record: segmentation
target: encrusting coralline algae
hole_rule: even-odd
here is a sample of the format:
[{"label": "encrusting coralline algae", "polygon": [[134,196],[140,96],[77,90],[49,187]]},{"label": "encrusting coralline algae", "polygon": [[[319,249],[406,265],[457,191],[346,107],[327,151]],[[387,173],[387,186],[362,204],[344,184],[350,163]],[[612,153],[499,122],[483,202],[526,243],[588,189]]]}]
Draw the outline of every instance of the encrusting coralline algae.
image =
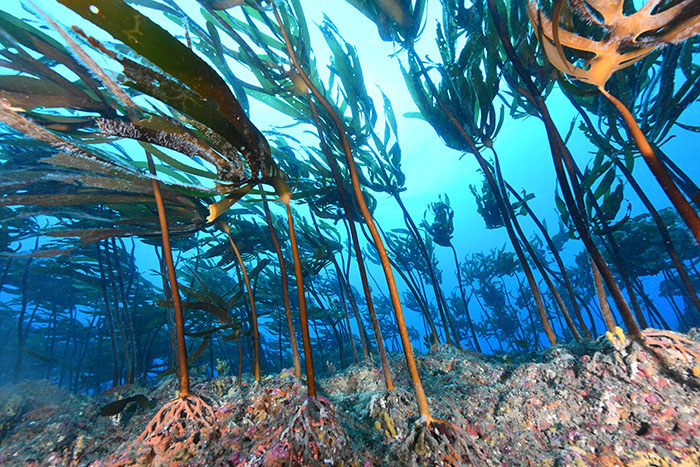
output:
[{"label": "encrusting coralline algae", "polygon": [[[614,335],[599,339],[594,346],[558,345],[545,351],[505,358],[484,357],[445,346],[436,347],[417,359],[434,415],[452,424],[460,437],[463,452],[438,441],[443,438],[435,434],[423,445],[414,433],[418,425],[404,362],[395,354],[390,360],[398,388],[389,394],[383,392],[381,371],[368,365],[353,365],[333,376],[318,381],[320,398],[307,398],[303,382],[296,379],[290,369],[256,382],[247,377],[240,387],[232,376],[206,381],[195,375],[193,388],[213,405],[216,416],[215,438],[189,437],[175,450],[158,451],[157,447],[134,442],[153,411],[131,403],[123,413],[110,417],[98,417],[99,407],[107,400],[147,391],[137,387],[124,387],[104,397],[73,396],[47,383],[23,383],[2,388],[0,462],[10,465],[88,465],[95,466],[178,465],[202,466],[317,465],[569,465],[696,465],[700,458],[700,379],[696,360],[690,353],[700,349],[697,330],[692,330],[687,341],[680,341],[681,335],[667,333],[655,337],[662,346],[649,352],[637,342]],[[160,407],[170,397],[174,381],[168,378],[152,392]]]}]

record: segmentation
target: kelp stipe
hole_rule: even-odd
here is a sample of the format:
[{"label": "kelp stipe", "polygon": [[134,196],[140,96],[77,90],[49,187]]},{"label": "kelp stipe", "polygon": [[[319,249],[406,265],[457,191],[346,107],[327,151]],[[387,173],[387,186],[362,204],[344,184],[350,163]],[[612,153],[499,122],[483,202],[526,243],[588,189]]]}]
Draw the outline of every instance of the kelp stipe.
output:
[{"label": "kelp stipe", "polygon": [[[317,110],[310,94],[307,94],[310,107],[312,111],[322,150],[330,167],[345,214],[348,227],[360,275],[363,291],[376,341],[381,362],[386,391],[395,389],[384,346],[384,342],[375,311],[365,264],[353,216],[353,211],[345,193],[338,164],[327,145],[320,123]],[[368,358],[366,350],[363,355]],[[336,270],[340,271],[336,264]]]},{"label": "kelp stipe", "polygon": [[296,58],[292,45],[277,8],[273,3],[274,12],[283,34],[289,56],[300,75],[315,97],[328,112],[337,128],[344,152],[357,202],[364,219],[371,232],[373,241],[381,260],[393,307],[409,372],[413,385],[421,418],[424,423],[429,425],[432,419],[425,394],[422,386],[413,355],[413,350],[408,336],[399,298],[388,257],[385,249],[363,196],[348,139],[341,121],[330,105],[320,93],[306,75]]},{"label": "kelp stipe", "polygon": [[248,273],[240,253],[233,239],[229,225],[224,220],[219,220],[217,223],[218,228],[222,230],[227,236],[232,249],[240,266],[249,303],[251,314],[251,321],[253,336],[254,355],[253,370],[255,381],[260,381],[260,340],[259,336],[257,312],[253,292],[249,278]]},{"label": "kelp stipe", "polygon": [[283,256],[279,240],[274,227],[272,218],[268,204],[264,192],[262,198],[266,221],[279,263],[285,316],[290,339],[290,344],[292,351],[294,369],[294,373],[297,378],[301,378],[300,360],[296,336],[292,319],[289,295],[289,290],[287,272],[285,260]]},{"label": "kelp stipe", "polygon": [[304,358],[307,381],[307,393],[309,397],[316,398],[316,383],[309,330],[305,292],[301,263],[294,225],[294,221],[290,204],[291,198],[291,194],[286,182],[281,176],[273,178],[272,183],[278,196],[278,200],[285,206],[287,217],[290,246],[293,255],[297,294],[303,347],[304,351]]},{"label": "kelp stipe", "polygon": [[[197,425],[210,438],[218,438],[218,430],[216,426],[216,417],[211,406],[199,397],[191,392],[185,341],[185,332],[184,319],[168,230],[166,215],[161,192],[157,179],[153,178],[152,184],[158,210],[158,216],[161,227],[164,259],[165,259],[176,323],[177,355],[179,390],[178,397],[162,407],[137,439],[137,443],[150,443],[163,436],[164,431],[176,430],[180,432],[188,432],[193,435],[191,423]],[[147,153],[148,166],[151,175],[156,176],[155,166],[151,155]]]},{"label": "kelp stipe", "polygon": [[542,118],[545,127],[559,187],[563,195],[565,204],[572,221],[586,248],[594,261],[611,293],[615,302],[623,317],[629,333],[635,337],[641,337],[641,331],[610,269],[595,243],[585,217],[584,204],[577,176],[574,168],[575,164],[561,134],[556,127],[547,107],[544,101],[543,92],[534,81],[535,77],[524,66],[512,43],[496,5],[496,0],[487,0],[489,13],[494,22],[501,43],[509,60],[517,75],[522,80],[524,87],[516,85],[533,108]]},{"label": "kelp stipe", "polygon": [[497,204],[503,222],[513,247],[523,268],[526,277],[535,299],[540,320],[550,344],[556,344],[556,338],[544,305],[541,293],[530,268],[514,229],[509,207],[506,203],[505,192],[502,193],[490,166],[477,147],[474,140],[467,132],[462,125],[442,101],[436,88],[419,57],[413,52],[412,57],[417,63],[431,93],[437,104],[443,111],[448,120],[454,127],[470,151],[475,157],[484,175]]}]

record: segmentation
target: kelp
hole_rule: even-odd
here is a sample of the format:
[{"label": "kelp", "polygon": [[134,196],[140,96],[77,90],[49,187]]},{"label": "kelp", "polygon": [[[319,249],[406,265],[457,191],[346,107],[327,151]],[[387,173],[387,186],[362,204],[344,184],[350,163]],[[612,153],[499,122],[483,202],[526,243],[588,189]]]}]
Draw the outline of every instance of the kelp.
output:
[{"label": "kelp", "polygon": [[[483,25],[477,20],[483,16],[483,2],[474,3],[462,17],[454,18],[450,12],[452,8],[446,7],[442,23],[437,25],[437,45],[441,63],[425,63],[411,47],[407,56],[407,67],[402,65],[404,79],[413,99],[420,111],[421,117],[428,122],[449,147],[471,152],[459,133],[453,126],[441,105],[447,107],[473,137],[478,148],[490,147],[504,120],[504,109],[496,109],[495,99],[498,94],[500,81],[497,66],[500,60],[497,44],[497,37],[489,20]],[[435,95],[426,81],[428,72],[437,71],[441,78]],[[465,32],[469,32],[459,51],[457,48],[457,38]]]},{"label": "kelp", "polygon": [[[561,71],[577,79],[595,86],[618,110],[644,160],[700,245],[700,218],[686,200],[666,168],[650,145],[633,115],[623,103],[606,91],[605,86],[612,75],[618,70],[633,64],[652,52],[658,45],[680,43],[700,33],[700,12],[693,1],[682,1],[667,8],[662,8],[661,0],[650,0],[633,14],[623,14],[623,0],[608,2],[589,0],[572,4],[573,9],[585,19],[603,31],[605,40],[595,40],[559,28],[560,13],[564,4],[561,0],[555,5],[551,22],[532,0],[529,5],[530,19],[537,30],[546,55],[552,64]],[[585,68],[575,65],[565,55],[562,46],[581,53],[588,53],[593,55],[587,62]],[[596,11],[600,19],[591,12],[589,7]]]},{"label": "kelp", "polygon": [[377,25],[379,36],[385,41],[397,41],[407,43],[416,41],[421,33],[428,0],[382,0],[378,1],[360,0],[346,0],[373,22]]},{"label": "kelp", "polygon": [[[181,330],[197,351],[180,365],[186,368],[208,348],[211,359],[236,339],[242,363],[241,337],[254,337],[257,327],[249,321],[253,304],[263,334],[278,332],[277,344],[263,338],[253,346],[269,359],[279,349],[279,367],[287,356],[285,345],[295,340],[290,308],[299,305],[309,395],[316,395],[312,354],[321,351],[321,359],[345,365],[349,319],[342,311],[348,294],[365,350],[372,346],[359,311],[350,258],[364,255],[402,276],[410,290],[409,307],[422,312],[431,344],[440,342],[433,316],[440,316],[447,342],[459,347],[471,327],[474,349],[482,342],[512,351],[541,347],[542,331],[535,323],[533,301],[550,309],[555,299],[566,318],[565,305],[551,285],[561,276],[568,282],[572,303],[580,303],[595,325],[593,297],[607,285],[621,311],[627,304],[615,281],[625,273],[613,250],[639,257],[637,238],[654,234],[648,219],[632,217],[628,187],[633,185],[634,149],[619,126],[616,111],[585,83],[567,81],[543,58],[559,41],[564,60],[576,68],[595,56],[576,53],[563,31],[598,42],[617,37],[609,23],[635,16],[628,2],[621,16],[596,14],[621,2],[580,1],[554,2],[565,7],[549,27],[529,28],[524,2],[492,0],[471,3],[443,0],[435,48],[427,57],[416,53],[427,1],[350,2],[377,24],[383,39],[395,41],[409,91],[421,113],[405,115],[425,119],[448,145],[480,157],[485,184],[471,188],[488,228],[508,227],[513,247],[524,246],[530,257],[500,249],[459,259],[454,244],[454,212],[447,194],[431,204],[419,228],[400,197],[407,189],[401,159],[413,149],[400,143],[397,117],[389,97],[370,98],[358,50],[343,38],[342,29],[326,18],[318,27],[331,55],[327,74],[319,70],[300,0],[273,2],[200,1],[200,13],[184,10],[173,0],[136,0],[87,2],[62,2],[112,35],[117,41],[98,41],[77,28],[52,34],[71,44],[65,47],[45,32],[3,13],[0,17],[3,74],[0,78],[0,115],[6,124],[42,142],[3,140],[2,208],[2,281],[20,306],[22,277],[32,278],[39,259],[29,262],[14,251],[23,239],[39,234],[56,239],[30,254],[37,258],[75,246],[64,237],[77,236],[83,243],[102,242],[94,251],[110,264],[84,260],[75,276],[86,303],[95,303],[91,328],[78,324],[75,309],[36,317],[27,306],[18,317],[33,344],[53,331],[88,348],[91,331],[105,349],[94,360],[113,358],[113,385],[120,381],[119,369],[134,367],[133,343],[148,342],[144,376],[166,368],[148,366],[155,359],[164,360],[172,330]],[[698,94],[697,40],[645,52],[675,27],[693,32],[695,25],[680,19],[633,42],[617,41],[632,52],[609,69],[624,65],[627,57],[640,58],[607,80],[608,91],[627,104],[654,146],[663,146]],[[118,287],[120,253],[102,239],[136,235],[150,243],[166,228],[155,224],[154,185],[162,190],[164,204],[159,210],[183,255],[178,272],[187,321],[174,326],[171,315],[138,307]],[[507,112],[516,119],[534,114],[545,123],[558,176],[557,210],[566,227],[552,238],[527,204],[535,194],[512,187],[503,179],[494,147]],[[419,336],[398,317],[398,329],[389,312],[401,310],[395,290],[390,301],[366,287],[365,297],[373,322],[378,348],[384,340],[404,347],[423,418],[451,441],[450,425],[431,418],[407,349]],[[162,441],[159,433],[185,426],[212,441],[218,435],[213,413],[181,383],[181,397],[161,410],[140,439],[152,444]],[[657,256],[646,268],[628,268],[627,292],[639,296],[652,324],[664,322],[646,296],[643,278],[663,275],[663,292],[680,319],[687,318],[672,295],[681,296],[669,263],[655,242],[648,242]],[[572,122],[564,138],[554,126],[544,101],[557,86],[574,104],[583,122]],[[375,209],[385,192],[399,204],[406,227],[381,233]],[[671,237],[688,269],[687,282],[697,281],[696,257],[676,221],[665,215]],[[445,297],[436,245],[452,248],[459,290]],[[291,125],[258,131],[250,98],[293,119]],[[580,170],[565,145],[578,128],[599,148]],[[285,256],[293,256],[298,303],[283,286],[289,336],[284,336],[278,276],[286,280]],[[579,236],[590,254],[577,254],[568,271],[558,255],[565,240]],[[87,54],[108,57],[123,68],[117,83],[84,58]],[[519,227],[525,213],[533,219],[559,265],[554,273],[542,242]],[[685,194],[698,192],[691,178],[654,147]],[[694,13],[689,2],[657,3],[648,16]],[[385,243],[387,258],[353,240],[351,230],[359,226],[367,238]],[[231,220],[230,243],[204,232],[216,220]],[[534,263],[552,293],[538,294],[539,282],[529,272],[530,289],[521,278]],[[148,19],[147,9],[156,10],[179,36],[172,37]],[[229,277],[244,264],[249,267],[247,288]],[[274,200],[284,205],[287,226],[264,204]],[[138,317],[133,336],[124,315],[126,304]],[[176,303],[164,281],[162,309]],[[146,175],[143,153],[158,160],[148,168],[159,175]],[[69,299],[35,305],[74,308]],[[557,337],[577,336],[569,318],[570,333],[562,323]],[[299,136],[303,131],[318,139],[318,147]],[[481,306],[482,315],[471,324],[468,316]],[[63,65],[72,72],[69,79],[56,71]],[[103,297],[87,292],[104,284]],[[22,220],[50,219],[40,226]],[[231,242],[241,256],[236,267]],[[434,286],[435,300],[427,293],[426,284]],[[72,328],[85,335],[71,339]],[[412,435],[424,435],[422,423]],[[53,355],[48,347],[36,355]],[[635,335],[634,317],[627,326]],[[600,271],[597,284],[590,272]]]}]

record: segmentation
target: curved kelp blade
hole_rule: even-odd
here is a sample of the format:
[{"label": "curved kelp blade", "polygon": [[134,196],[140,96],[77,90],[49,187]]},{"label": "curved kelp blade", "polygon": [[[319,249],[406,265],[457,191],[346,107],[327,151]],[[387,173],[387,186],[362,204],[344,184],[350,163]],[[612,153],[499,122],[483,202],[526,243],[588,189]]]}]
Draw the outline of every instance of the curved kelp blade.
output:
[{"label": "curved kelp blade", "polygon": [[[58,0],[63,4],[88,20],[102,28],[170,75],[174,77],[197,94],[205,101],[216,106],[218,113],[234,127],[221,135],[244,154],[252,172],[269,169],[269,148],[263,136],[251,122],[225,82],[205,61],[159,26],[141,13],[120,0]],[[148,92],[148,80],[137,79],[137,83],[143,87],[143,92]],[[210,122],[218,119],[213,115],[203,123]]]}]

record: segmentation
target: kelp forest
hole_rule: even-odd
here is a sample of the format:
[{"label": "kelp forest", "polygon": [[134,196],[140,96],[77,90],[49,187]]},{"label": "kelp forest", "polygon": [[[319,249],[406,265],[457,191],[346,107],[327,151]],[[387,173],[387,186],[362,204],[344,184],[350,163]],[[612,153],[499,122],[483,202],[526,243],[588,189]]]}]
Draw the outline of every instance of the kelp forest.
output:
[{"label": "kelp forest", "polygon": [[[696,465],[700,460],[700,189],[696,182],[700,97],[700,0],[346,0],[359,19],[348,24],[329,1],[317,22],[317,3],[301,0],[17,0],[0,11],[0,465],[219,465]],[[383,66],[398,71],[402,81],[369,82],[359,49],[343,35],[359,27],[367,42],[389,47]],[[447,190],[439,179],[421,179],[433,201],[416,206],[402,162],[460,171],[461,188]],[[420,124],[431,151],[416,150],[401,131],[408,120]],[[535,162],[552,170],[531,175],[528,185],[507,176]],[[520,127],[541,140],[534,153],[517,151]],[[474,207],[480,224],[465,228],[455,217]],[[480,248],[478,236],[503,239],[497,247]],[[391,98],[399,87],[407,98],[399,107]]]}]

